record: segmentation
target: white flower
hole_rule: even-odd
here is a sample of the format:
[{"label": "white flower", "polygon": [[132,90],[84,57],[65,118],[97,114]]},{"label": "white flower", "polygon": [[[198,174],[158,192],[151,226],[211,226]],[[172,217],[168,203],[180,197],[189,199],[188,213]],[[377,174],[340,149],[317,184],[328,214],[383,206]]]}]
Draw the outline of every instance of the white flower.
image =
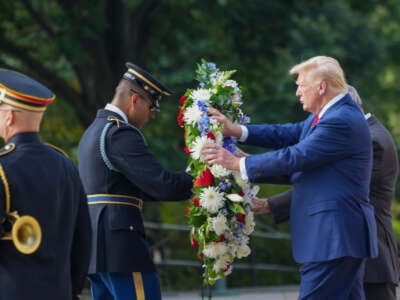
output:
[{"label": "white flower", "polygon": [[230,194],[226,195],[227,198],[233,202],[241,202],[243,201],[243,197],[237,194]]},{"label": "white flower", "polygon": [[212,230],[218,235],[222,235],[225,231],[229,230],[229,228],[227,225],[227,221],[226,217],[222,214],[218,214],[218,216],[213,218],[210,218],[211,226]]},{"label": "white flower", "polygon": [[230,268],[231,264],[231,260],[229,255],[224,255],[218,258],[217,258],[214,264],[213,268],[215,272],[219,272],[221,270],[225,270]]},{"label": "white flower", "polygon": [[251,211],[249,209],[246,215],[245,222],[245,227],[243,231],[245,234],[250,235],[254,230],[255,225],[254,218],[254,213]]},{"label": "white flower", "polygon": [[216,258],[221,256],[227,253],[229,249],[226,244],[227,243],[221,242],[214,242],[205,246],[205,247],[203,250],[204,257],[205,256],[211,258]]},{"label": "white flower", "polygon": [[204,113],[201,110],[195,102],[193,105],[185,109],[187,110],[184,111],[183,118],[184,122],[193,126],[197,126],[195,125],[198,124]]},{"label": "white flower", "polygon": [[221,124],[215,119],[211,118],[209,121],[210,130],[214,132],[216,130],[220,127],[221,127]]},{"label": "white flower", "polygon": [[211,91],[207,89],[199,89],[192,91],[191,96],[194,100],[201,101],[202,101],[208,104],[211,96]]},{"label": "white flower", "polygon": [[228,176],[231,172],[231,171],[218,164],[215,164],[210,167],[210,170],[213,176],[219,178]]},{"label": "white flower", "polygon": [[242,189],[244,193],[244,201],[248,203],[252,201],[250,200],[253,199],[258,193],[260,189],[260,187],[256,185],[257,186],[254,186],[250,184],[246,185],[247,186],[242,187]]},{"label": "white flower", "polygon": [[232,96],[232,102],[237,105],[238,105],[242,104],[242,101],[241,96],[239,91],[235,92],[235,90]]},{"label": "white flower", "polygon": [[195,140],[189,149],[190,151],[190,155],[191,155],[193,159],[199,160],[203,162],[205,161],[204,158],[204,157],[201,153],[201,152],[206,144],[210,144],[214,143],[214,141],[206,136],[197,136]]},{"label": "white flower", "polygon": [[224,139],[222,132],[217,132],[214,134],[215,138],[215,143],[218,145],[222,146],[223,144],[223,137]]},{"label": "white flower", "polygon": [[215,213],[219,211],[218,210],[224,206],[224,194],[218,191],[218,189],[212,186],[210,186],[203,189],[200,195],[200,202],[201,206],[211,213]]},{"label": "white flower", "polygon": [[231,79],[227,80],[224,84],[224,87],[229,86],[235,88],[236,88],[238,84],[237,83],[235,80],[232,80]]},{"label": "white flower", "polygon": [[246,244],[242,244],[238,246],[237,246],[235,250],[236,250],[236,257],[239,258],[247,257],[251,252],[251,251],[250,247]]},{"label": "white flower", "polygon": [[249,183],[247,180],[244,180],[242,179],[240,171],[236,171],[232,172],[232,173],[236,182],[239,186],[243,188],[244,187],[250,184]]}]

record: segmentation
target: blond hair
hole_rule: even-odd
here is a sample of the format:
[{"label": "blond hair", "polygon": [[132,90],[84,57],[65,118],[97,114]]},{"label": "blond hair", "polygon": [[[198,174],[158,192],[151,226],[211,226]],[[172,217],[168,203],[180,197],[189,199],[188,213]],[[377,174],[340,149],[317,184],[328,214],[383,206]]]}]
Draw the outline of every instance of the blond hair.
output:
[{"label": "blond hair", "polygon": [[328,85],[332,92],[339,93],[343,93],[347,92],[347,86],[344,73],[338,61],[332,57],[324,56],[315,56],[303,62],[292,67],[289,72],[291,74],[298,74],[304,72],[306,72],[309,79],[313,81],[325,81]]}]

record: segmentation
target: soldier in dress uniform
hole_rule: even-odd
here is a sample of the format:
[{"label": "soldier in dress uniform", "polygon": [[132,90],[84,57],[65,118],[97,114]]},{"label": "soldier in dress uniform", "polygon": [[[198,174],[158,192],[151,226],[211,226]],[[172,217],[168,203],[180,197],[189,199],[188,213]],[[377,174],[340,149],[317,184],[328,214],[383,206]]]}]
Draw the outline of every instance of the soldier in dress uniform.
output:
[{"label": "soldier in dress uniform", "polygon": [[5,145],[0,151],[0,231],[1,235],[0,246],[0,299],[24,300],[29,299],[54,300],[63,300],[78,299],[83,286],[88,267],[90,252],[90,237],[91,231],[86,196],[80,180],[78,171],[71,159],[65,156],[60,149],[42,142],[39,135],[40,124],[47,105],[54,101],[55,95],[47,88],[38,82],[20,73],[0,68],[0,136],[4,139]]},{"label": "soldier in dress uniform", "polygon": [[144,227],[141,212],[144,201],[172,201],[188,199],[191,195],[192,177],[183,171],[171,172],[165,169],[149,151],[146,141],[139,129],[159,112],[159,102],[162,95],[169,95],[170,91],[146,71],[131,63],[126,63],[127,70],[116,88],[112,101],[97,112],[96,118],[84,134],[78,148],[79,171],[83,184],[88,195],[89,211],[94,232],[92,244],[92,253],[89,271],[92,293],[95,300],[146,299],[156,300],[161,298],[160,285],[145,237]]}]

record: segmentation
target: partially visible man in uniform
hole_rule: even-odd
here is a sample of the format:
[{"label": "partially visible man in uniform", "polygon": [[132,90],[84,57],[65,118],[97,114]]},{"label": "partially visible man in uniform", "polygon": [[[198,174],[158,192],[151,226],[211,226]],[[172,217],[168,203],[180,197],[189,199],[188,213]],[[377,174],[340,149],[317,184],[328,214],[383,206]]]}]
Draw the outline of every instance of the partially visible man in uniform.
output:
[{"label": "partially visible man in uniform", "polygon": [[85,193],[75,164],[58,149],[42,142],[39,135],[40,124],[47,105],[53,102],[55,98],[54,94],[43,85],[27,76],[10,70],[0,69],[0,134],[6,144],[0,151],[0,231],[2,237],[0,243],[0,299],[24,300],[29,299],[54,300],[63,300],[78,299],[83,286],[89,261],[90,249],[90,223]]},{"label": "partially visible man in uniform", "polygon": [[78,150],[79,169],[83,184],[88,195],[89,208],[94,234],[92,243],[93,247],[89,271],[92,293],[95,300],[146,299],[161,300],[161,292],[156,270],[147,245],[141,213],[144,201],[171,201],[188,199],[191,195],[192,177],[183,171],[171,172],[163,168],[153,155],[149,151],[146,141],[139,129],[159,112],[159,101],[162,95],[169,95],[170,91],[146,71],[131,63],[126,63],[127,70],[116,88],[112,101],[99,111],[94,121],[85,132],[80,142]]},{"label": "partially visible man in uniform", "polygon": [[[378,242],[378,257],[367,259],[366,263],[364,279],[364,289],[367,300],[376,300],[380,299],[391,300],[396,300],[396,289],[399,279],[399,264],[397,243],[392,224],[391,206],[395,191],[395,187],[398,174],[398,163],[397,150],[393,139],[390,133],[379,121],[374,115],[368,113],[364,115],[368,123],[372,139],[373,153],[372,176],[371,176],[369,196],[374,208],[375,219],[377,224]],[[280,223],[289,220],[289,213],[292,193],[292,189],[284,192],[267,198],[259,199],[257,198],[253,199],[253,210],[257,213],[271,213],[276,223]],[[349,93],[363,112],[362,101],[356,89],[348,84]]]}]

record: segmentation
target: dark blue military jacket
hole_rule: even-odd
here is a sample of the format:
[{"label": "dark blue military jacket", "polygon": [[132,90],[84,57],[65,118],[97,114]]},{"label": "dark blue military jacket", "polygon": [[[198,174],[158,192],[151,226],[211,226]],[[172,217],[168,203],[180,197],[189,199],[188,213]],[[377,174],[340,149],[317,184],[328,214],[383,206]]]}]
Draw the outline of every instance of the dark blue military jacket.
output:
[{"label": "dark blue military jacket", "polygon": [[122,121],[121,117],[116,113],[106,110],[99,110],[96,119],[85,132],[80,142],[78,150],[79,170],[81,178],[89,199],[89,210],[91,218],[93,231],[92,252],[89,273],[104,272],[154,272],[155,268],[145,238],[144,228],[141,213],[142,202],[151,201],[172,201],[188,199],[191,195],[192,177],[184,172],[171,172],[164,169],[149,151],[145,140],[140,131],[131,125]]},{"label": "dark blue military jacket", "polygon": [[[0,218],[4,218],[5,202],[5,188],[4,179],[8,184],[10,193],[11,211],[17,210],[20,216],[29,215],[37,219],[41,227],[42,233],[42,242],[37,251],[29,255],[18,252],[10,240],[0,240],[0,299],[24,300],[28,299],[55,300],[69,300],[81,291],[85,278],[89,261],[90,249],[90,224],[86,198],[77,170],[72,161],[55,149],[41,142],[38,133],[23,133],[12,137],[1,151],[0,161],[6,177],[0,182]],[[0,230],[4,231],[3,225]]]}]

